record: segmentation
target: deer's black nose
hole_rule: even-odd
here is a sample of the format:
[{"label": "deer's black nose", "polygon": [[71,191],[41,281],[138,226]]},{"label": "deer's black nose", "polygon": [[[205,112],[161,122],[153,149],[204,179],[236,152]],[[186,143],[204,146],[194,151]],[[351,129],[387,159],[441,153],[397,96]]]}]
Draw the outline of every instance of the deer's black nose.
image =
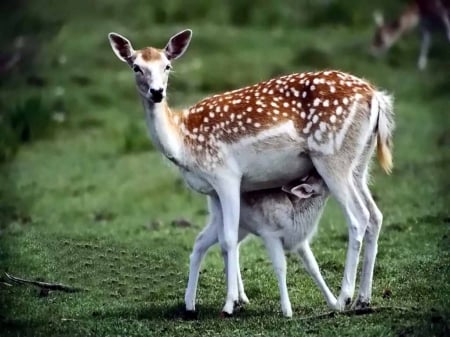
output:
[{"label": "deer's black nose", "polygon": [[162,101],[163,97],[163,90],[162,88],[160,89],[150,89],[151,97],[152,95],[152,100],[156,103],[158,103]]}]

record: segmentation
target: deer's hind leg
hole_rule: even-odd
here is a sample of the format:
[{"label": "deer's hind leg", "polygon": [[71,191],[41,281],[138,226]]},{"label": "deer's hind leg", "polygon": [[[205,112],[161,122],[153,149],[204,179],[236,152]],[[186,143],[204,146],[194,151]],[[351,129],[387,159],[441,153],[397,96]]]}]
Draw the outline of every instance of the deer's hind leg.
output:
[{"label": "deer's hind leg", "polygon": [[356,276],[362,242],[369,222],[370,215],[359,193],[354,180],[352,163],[340,156],[322,156],[320,157],[312,157],[313,162],[316,169],[322,177],[330,190],[331,193],[336,199],[344,213],[348,227],[348,236],[349,238],[344,272],[340,294],[338,297],[336,306],[338,310],[344,310],[346,306],[350,305],[355,289]]},{"label": "deer's hind leg", "polygon": [[352,307],[363,308],[369,306],[371,298],[373,277],[374,268],[378,246],[378,239],[381,228],[383,216],[375,202],[368,187],[369,173],[369,166],[376,142],[374,135],[370,140],[360,158],[359,165],[355,168],[354,175],[355,184],[370,214],[369,223],[364,236],[364,257],[361,275],[360,286],[358,296]]}]

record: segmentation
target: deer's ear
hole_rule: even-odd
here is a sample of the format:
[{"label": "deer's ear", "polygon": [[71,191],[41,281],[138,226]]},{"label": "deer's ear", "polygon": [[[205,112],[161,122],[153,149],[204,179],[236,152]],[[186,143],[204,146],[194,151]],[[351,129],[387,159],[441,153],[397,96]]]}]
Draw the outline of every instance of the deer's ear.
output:
[{"label": "deer's ear", "polygon": [[317,194],[318,193],[312,185],[305,183],[303,183],[298,185],[292,186],[284,186],[283,185],[282,190],[295,196],[301,199],[306,199],[311,197]]},{"label": "deer's ear", "polygon": [[192,35],[192,30],[188,29],[178,33],[171,37],[164,50],[166,56],[169,60],[173,60],[178,58],[183,55],[187,48],[190,42]]},{"label": "deer's ear", "polygon": [[110,42],[112,48],[116,56],[122,61],[128,63],[131,61],[132,57],[135,53],[130,41],[121,35],[113,32],[112,32],[108,34],[108,38]]},{"label": "deer's ear", "polygon": [[374,13],[373,11],[373,16],[375,24],[379,27],[383,26],[384,24],[384,18],[383,14],[379,11],[375,11]]}]

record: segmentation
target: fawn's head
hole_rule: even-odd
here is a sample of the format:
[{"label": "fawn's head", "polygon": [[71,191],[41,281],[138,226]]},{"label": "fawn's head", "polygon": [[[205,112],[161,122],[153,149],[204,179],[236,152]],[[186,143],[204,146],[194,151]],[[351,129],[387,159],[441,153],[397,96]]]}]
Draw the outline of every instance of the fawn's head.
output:
[{"label": "fawn's head", "polygon": [[135,74],[136,82],[139,93],[144,97],[154,103],[160,103],[166,96],[166,92],[169,73],[171,69],[171,61],[176,59],[183,55],[187,48],[191,39],[192,31],[188,29],[180,32],[171,37],[166,46],[162,49],[148,47],[138,50],[134,50],[130,41],[121,35],[116,33],[109,33],[108,37],[112,48],[116,56],[122,61],[128,64]]},{"label": "fawn's head", "polygon": [[294,181],[289,184],[282,186],[282,190],[287,193],[294,195],[300,199],[306,199],[320,196],[325,197],[329,195],[329,190],[323,179],[314,168],[309,174],[299,180]]}]

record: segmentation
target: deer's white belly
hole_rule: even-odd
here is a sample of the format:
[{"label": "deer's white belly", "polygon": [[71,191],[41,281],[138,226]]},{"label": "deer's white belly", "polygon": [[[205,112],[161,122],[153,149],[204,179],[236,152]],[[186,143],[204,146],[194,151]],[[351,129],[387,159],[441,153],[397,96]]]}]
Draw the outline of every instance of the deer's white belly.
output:
[{"label": "deer's white belly", "polygon": [[309,157],[304,152],[304,140],[298,136],[292,122],[287,122],[274,129],[259,133],[256,137],[246,138],[235,144],[231,148],[233,156],[238,168],[242,175],[242,191],[250,191],[281,186],[286,183],[307,174],[312,169],[312,163]]},{"label": "deer's white belly", "polygon": [[204,174],[198,171],[186,169],[180,169],[187,184],[193,189],[201,193],[210,194],[214,192],[210,179],[224,174],[229,170],[242,175],[241,188],[242,192],[278,187],[306,174],[312,169],[312,163],[309,156],[304,153],[305,140],[298,136],[292,122],[288,122],[268,131],[262,131],[257,136],[244,138],[238,142],[231,144],[222,144],[221,148],[223,152],[224,166],[218,168],[216,172],[211,172]]}]

